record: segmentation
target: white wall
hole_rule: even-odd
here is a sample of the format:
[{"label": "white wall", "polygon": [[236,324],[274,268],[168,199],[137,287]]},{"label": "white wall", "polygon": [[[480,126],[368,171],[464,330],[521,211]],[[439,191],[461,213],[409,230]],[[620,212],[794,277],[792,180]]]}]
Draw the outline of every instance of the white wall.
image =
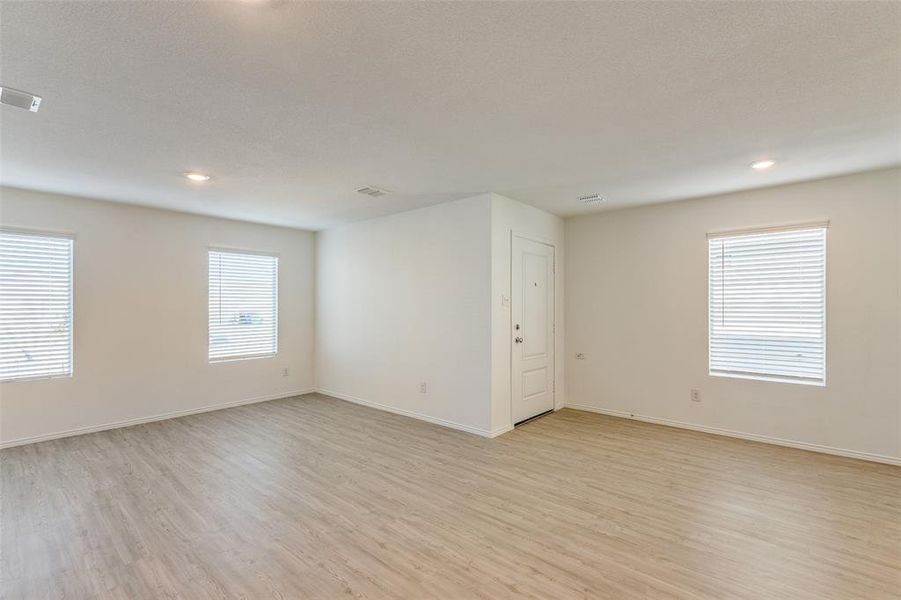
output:
[{"label": "white wall", "polygon": [[[716,197],[603,213],[565,221],[494,193],[354,224],[317,234],[318,252],[311,233],[8,188],[0,190],[0,225],[75,234],[75,376],[68,378],[0,385],[0,439],[5,443],[120,422],[307,391],[317,386],[327,393],[486,435],[510,427],[510,316],[500,297],[510,294],[510,236],[513,230],[557,245],[557,405],[565,404],[882,456],[901,458],[901,170],[896,169]],[[828,244],[828,384],[826,388],[708,377],[706,369],[706,231],[831,220]],[[211,245],[280,253],[280,349],[278,358],[211,364],[206,359],[207,293],[206,250]],[[701,389],[702,403],[689,402],[689,389]],[[585,352],[588,360],[574,361],[575,352]],[[314,329],[318,362],[314,379]],[[314,293],[314,260],[318,290]]]},{"label": "white wall", "polygon": [[[603,213],[566,221],[567,405],[637,415],[898,459],[901,455],[901,251],[901,170],[893,169],[714,197]],[[827,387],[709,377],[707,371],[707,231],[830,220],[827,244]],[[702,403],[691,403],[689,389],[700,389]],[[574,360],[576,352],[586,353],[586,360]]]},{"label": "white wall", "polygon": [[[284,397],[313,388],[314,238],[312,233],[3,187],[0,191],[0,225],[74,234],[74,376],[66,378],[0,384],[0,440],[7,444],[18,440],[215,405],[220,406],[260,398]],[[279,354],[274,358],[208,364],[207,355],[207,251],[208,245],[279,253]],[[282,377],[281,370],[289,367],[289,377]]]},{"label": "white wall", "polygon": [[[316,329],[318,387],[322,392],[485,435],[490,431],[490,196],[484,195],[343,226],[317,234],[317,306]],[[420,382],[427,382],[427,394],[419,393]]]},{"label": "white wall", "polygon": [[511,407],[511,350],[512,330],[510,306],[503,306],[502,297],[511,297],[511,239],[514,232],[555,246],[555,316],[556,324],[555,371],[556,385],[555,408],[563,407],[564,390],[564,222],[560,217],[496,194],[491,194],[491,241],[492,263],[491,318],[492,323],[491,360],[491,427],[493,432],[500,432],[512,428]]}]

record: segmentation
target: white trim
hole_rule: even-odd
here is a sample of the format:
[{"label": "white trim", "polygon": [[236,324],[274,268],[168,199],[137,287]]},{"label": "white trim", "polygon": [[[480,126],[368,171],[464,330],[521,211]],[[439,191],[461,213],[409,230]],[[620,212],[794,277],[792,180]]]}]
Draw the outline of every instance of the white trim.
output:
[{"label": "white trim", "polygon": [[901,457],[896,457],[845,449],[822,445],[785,439],[715,427],[706,426],[668,419],[636,414],[625,411],[595,407],[590,405],[574,404],[566,404],[566,408],[591,412],[683,429],[696,431],[798,449],[892,465],[901,466]]},{"label": "white trim", "polygon": [[826,387],[825,379],[813,379],[797,377],[779,376],[731,371],[717,371],[709,370],[708,375],[712,377],[718,377],[736,379],[752,380],[792,384],[807,385],[821,387]]},{"label": "white trim", "polygon": [[707,239],[715,239],[725,237],[736,237],[788,231],[815,229],[828,229],[830,224],[829,221],[818,222],[761,227],[732,230],[709,232],[707,234]]},{"label": "white trim", "polygon": [[512,242],[512,237],[518,237],[529,240],[534,242],[544,244],[556,248],[555,242],[548,238],[543,237],[521,232],[511,228],[510,230],[511,234],[511,244]]},{"label": "white trim", "polygon": [[505,425],[497,428],[491,431],[487,437],[494,438],[499,436],[510,431],[514,431],[514,426],[511,424]]},{"label": "white trim", "polygon": [[279,258],[280,256],[279,252],[265,251],[233,247],[215,246],[207,246],[207,252],[227,253],[232,254],[243,254],[261,256],[266,256],[275,258]]},{"label": "white trim", "polygon": [[63,239],[75,240],[76,236],[74,232],[68,232],[41,230],[15,227],[2,226],[0,228],[0,232],[21,235],[25,235],[41,237],[47,237]]},{"label": "white trim", "polygon": [[274,353],[257,354],[243,355],[230,355],[225,357],[209,359],[208,362],[212,365],[231,362],[261,359],[269,359],[276,358],[278,355],[277,351]]},{"label": "white trim", "polygon": [[0,379],[0,384],[9,385],[21,383],[27,383],[36,382],[54,379],[72,378],[73,374],[72,371],[66,373],[43,375],[39,375],[16,378],[12,378]]},{"label": "white trim", "polygon": [[493,430],[482,429],[430,416],[425,414],[398,408],[342,393],[326,390],[318,389],[319,394],[360,405],[378,409],[387,412],[404,416],[477,435],[484,437],[493,438],[513,429],[510,425]]},{"label": "white trim", "polygon": [[109,430],[207,412],[250,404],[317,393],[353,403],[416,419],[488,438],[497,437],[514,429],[512,425],[506,425],[490,431],[453,422],[410,411],[399,409],[353,396],[311,387],[306,389],[272,394],[191,409],[172,411],[155,415],[124,420],[29,437],[13,439],[0,442],[1,449]]},{"label": "white trim", "polygon": [[81,427],[63,431],[29,437],[3,441],[0,445],[0,449],[80,435],[170,419],[178,417],[224,409],[249,404],[298,396],[316,392],[315,388],[306,389],[272,394],[190,409],[166,412],[150,416],[129,419],[97,425]]}]

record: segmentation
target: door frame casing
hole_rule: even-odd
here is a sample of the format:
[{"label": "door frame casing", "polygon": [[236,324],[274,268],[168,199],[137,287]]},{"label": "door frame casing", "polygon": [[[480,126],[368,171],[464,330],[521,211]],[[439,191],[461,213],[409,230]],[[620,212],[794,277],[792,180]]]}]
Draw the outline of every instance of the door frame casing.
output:
[{"label": "door frame casing", "polygon": [[513,250],[513,241],[515,237],[549,246],[553,249],[552,282],[551,297],[553,301],[553,311],[551,348],[553,348],[553,358],[550,365],[553,376],[551,393],[552,403],[552,410],[556,412],[561,408],[557,404],[557,327],[557,269],[558,245],[549,239],[517,231],[511,229],[508,244],[510,258],[509,285],[511,310],[508,311],[509,319],[509,340],[510,354],[508,368],[509,395],[508,402],[508,412],[510,425],[514,427],[513,412],[513,398],[514,394],[513,375],[513,366],[515,346],[514,339],[514,316],[512,308],[513,288],[513,272],[515,261]]}]

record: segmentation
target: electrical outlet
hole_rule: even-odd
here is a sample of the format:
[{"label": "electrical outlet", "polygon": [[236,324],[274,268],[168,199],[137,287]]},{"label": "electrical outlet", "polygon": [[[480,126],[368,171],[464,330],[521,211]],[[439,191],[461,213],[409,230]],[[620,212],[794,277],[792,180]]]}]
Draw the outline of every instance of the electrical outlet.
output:
[{"label": "electrical outlet", "polygon": [[286,367],[282,369],[282,376],[284,377],[288,377],[289,375],[289,369]]},{"label": "electrical outlet", "polygon": [[695,389],[691,389],[690,394],[690,398],[692,402],[701,402],[700,394],[699,390]]},{"label": "electrical outlet", "polygon": [[575,358],[578,360],[585,360],[586,358],[585,354],[583,353],[576,353]]},{"label": "electrical outlet", "polygon": [[427,382],[422,382],[421,384],[420,382],[419,390],[421,394],[426,394],[427,392]]}]

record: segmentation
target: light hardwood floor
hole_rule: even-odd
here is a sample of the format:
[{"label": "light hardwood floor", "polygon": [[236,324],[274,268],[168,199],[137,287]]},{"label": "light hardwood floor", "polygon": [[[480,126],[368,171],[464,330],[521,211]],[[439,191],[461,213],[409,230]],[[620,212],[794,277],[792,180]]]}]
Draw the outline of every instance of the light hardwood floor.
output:
[{"label": "light hardwood floor", "polygon": [[2,451],[2,582],[4,598],[366,598],[552,598],[897,599],[901,588],[901,469],[565,409],[490,440],[312,394]]}]

